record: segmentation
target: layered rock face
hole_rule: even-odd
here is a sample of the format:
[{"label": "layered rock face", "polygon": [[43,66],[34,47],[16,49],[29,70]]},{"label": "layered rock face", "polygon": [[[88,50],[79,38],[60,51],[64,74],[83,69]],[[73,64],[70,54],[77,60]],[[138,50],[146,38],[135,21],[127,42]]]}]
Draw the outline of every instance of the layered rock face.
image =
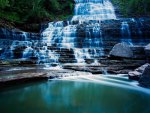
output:
[{"label": "layered rock face", "polygon": [[[34,63],[39,64],[41,63],[54,65],[68,63],[81,63],[88,64],[92,63],[105,62],[106,58],[113,47],[116,43],[124,42],[128,45],[132,46],[131,49],[135,55],[137,56],[133,58],[140,59],[145,59],[145,52],[143,52],[143,48],[141,45],[147,45],[150,41],[149,34],[150,36],[150,19],[146,18],[132,19],[134,18],[124,19],[117,19],[113,6],[109,0],[75,0],[76,3],[75,8],[75,15],[72,19],[64,21],[52,22],[45,26],[42,26],[41,35],[37,34],[21,32],[17,30],[10,30],[1,28],[0,33],[0,59],[22,59],[26,61],[29,60],[34,61]],[[142,51],[143,56],[140,55]],[[133,46],[134,45],[139,45],[141,46]]]},{"label": "layered rock face", "polygon": [[36,33],[31,33],[25,32],[15,29],[0,28],[0,53],[1,59],[10,59],[23,58],[23,53],[26,48],[30,45],[30,47],[35,40],[39,41],[40,39],[40,34]]},{"label": "layered rock face", "polygon": [[[58,60],[63,63],[68,63],[77,62],[78,59],[74,58],[79,56],[83,59],[81,60],[89,59],[93,59],[98,58],[102,56],[107,56],[110,51],[114,45],[120,42],[122,42],[122,39],[123,39],[129,46],[131,42],[134,45],[145,45],[150,41],[149,37],[150,33],[150,27],[147,25],[150,24],[150,20],[148,19],[139,19],[136,21],[132,19],[129,19],[128,22],[129,22],[130,34],[124,30],[127,34],[124,34],[128,36],[122,36],[122,22],[125,20],[116,20],[94,21],[90,21],[82,23],[81,24],[75,21],[71,23],[68,21],[57,22],[51,23],[49,24],[50,28],[46,29],[42,34],[42,37],[38,34],[26,33],[14,30],[10,30],[4,29],[2,27],[0,34],[1,40],[0,48],[1,46],[1,53],[4,53],[4,51],[10,52],[8,56],[5,53],[4,57],[7,58],[22,58],[37,57],[35,52],[42,51],[51,50],[55,55],[54,57],[58,56],[57,59]],[[142,25],[141,26],[140,28],[137,25],[137,23]],[[15,56],[11,56],[12,52]],[[140,33],[138,29],[140,29],[141,32]],[[136,49],[132,47],[133,49],[138,50]],[[46,57],[46,54],[45,56],[42,57]],[[139,21],[142,20],[144,21]],[[84,54],[86,55],[81,55]]]}]

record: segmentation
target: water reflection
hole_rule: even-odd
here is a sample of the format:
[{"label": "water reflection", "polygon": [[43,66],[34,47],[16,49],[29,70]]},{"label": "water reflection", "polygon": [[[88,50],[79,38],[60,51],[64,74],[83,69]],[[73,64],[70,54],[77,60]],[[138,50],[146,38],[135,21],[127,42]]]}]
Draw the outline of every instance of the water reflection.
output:
[{"label": "water reflection", "polygon": [[28,85],[20,86],[16,88],[13,88],[13,90],[5,91],[1,92],[0,95],[0,105],[1,113],[26,113],[30,112],[35,113],[48,113],[46,112],[55,113],[149,113],[150,111],[150,95],[143,93],[139,91],[110,86],[109,85],[99,84],[90,82],[62,80],[54,80],[56,81],[52,81],[41,83],[37,83]]}]

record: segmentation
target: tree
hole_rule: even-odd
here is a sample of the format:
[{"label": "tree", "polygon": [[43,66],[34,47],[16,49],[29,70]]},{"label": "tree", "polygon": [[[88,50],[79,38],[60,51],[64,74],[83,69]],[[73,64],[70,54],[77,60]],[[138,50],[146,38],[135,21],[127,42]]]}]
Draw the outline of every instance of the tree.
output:
[{"label": "tree", "polygon": [[150,4],[150,0],[112,0],[114,4],[117,4],[115,5],[119,6],[119,8],[123,15],[128,17],[131,16],[129,17],[139,16],[137,17],[142,16],[150,16],[150,6],[149,8]]},{"label": "tree", "polygon": [[0,9],[4,9],[5,7],[9,6],[9,1],[7,0],[0,0]]}]

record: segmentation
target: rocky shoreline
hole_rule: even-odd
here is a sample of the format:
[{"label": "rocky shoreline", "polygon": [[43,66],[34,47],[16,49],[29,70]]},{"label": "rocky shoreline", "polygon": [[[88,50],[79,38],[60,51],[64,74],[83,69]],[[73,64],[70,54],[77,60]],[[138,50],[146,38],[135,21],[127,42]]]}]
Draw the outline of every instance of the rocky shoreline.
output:
[{"label": "rocky shoreline", "polygon": [[[77,67],[65,69],[59,68],[60,69],[50,68],[32,67],[9,67],[5,67],[5,70],[3,66],[3,70],[0,71],[0,89],[2,89],[16,85],[22,84],[31,83],[39,81],[46,81],[54,79],[58,79],[66,77],[74,76],[87,75],[100,76],[101,74],[105,75],[106,74],[111,75],[109,72],[106,72],[106,66],[105,69],[97,66],[89,67],[88,66],[84,68],[78,65],[78,69]],[[127,70],[130,73],[126,74],[130,80],[135,80],[139,82],[139,86],[150,88],[150,68],[150,64],[146,64],[141,67],[134,70],[136,71]],[[63,67],[65,68],[65,66]],[[115,74],[111,74],[113,75]],[[94,69],[95,68],[97,69]]]},{"label": "rocky shoreline", "polygon": [[[137,19],[129,18],[128,19],[108,20],[100,22],[95,20],[81,23],[78,21],[74,21],[69,25],[72,26],[77,25],[77,33],[73,33],[70,35],[77,35],[76,37],[77,41],[72,43],[75,43],[76,48],[59,47],[61,44],[57,39],[54,45],[49,45],[41,38],[43,38],[40,33],[30,33],[11,28],[10,29],[4,28],[0,28],[0,55],[4,55],[0,60],[0,80],[2,84],[7,82],[13,83],[12,80],[17,82],[22,81],[30,81],[45,79],[50,79],[62,77],[75,75],[76,71],[85,72],[95,74],[129,74],[129,79],[138,80],[143,85],[141,86],[149,87],[149,83],[146,81],[147,85],[141,81],[146,80],[141,76],[144,72],[148,79],[147,69],[149,73],[149,68],[144,69],[140,74],[140,77],[134,75],[134,72],[139,74],[136,70],[132,73],[133,70],[147,63],[150,63],[150,47],[149,40],[150,33],[149,28],[150,30],[149,22],[150,24],[150,18],[141,18]],[[85,38],[95,37],[94,34],[93,32],[88,32],[93,34],[89,35],[91,36],[87,36],[87,29],[89,31],[93,31],[96,25],[100,26],[99,32],[100,32],[102,40],[102,44],[93,48],[89,46],[89,40],[86,41]],[[128,40],[132,39],[133,46],[126,43],[120,43],[122,35],[121,31],[121,27],[124,22],[127,22],[130,29],[130,33],[128,33],[128,37],[124,37]],[[88,58],[84,58],[85,62],[81,64],[77,62],[78,58],[75,58],[75,53],[74,49],[79,50],[85,49],[92,57]],[[45,61],[49,61],[47,62],[52,66],[62,65],[63,71],[61,72],[55,70],[49,70],[52,74],[42,69],[43,67],[36,69],[38,67],[42,64],[44,65]],[[7,70],[13,67],[22,67],[22,70],[16,71],[9,71]],[[12,75],[17,75],[17,77],[9,78],[1,78],[1,75]],[[44,54],[40,54],[43,50],[46,54],[48,50],[53,53],[48,56],[44,56]],[[65,28],[68,24],[68,21],[62,21],[61,24]],[[49,59],[53,55],[59,56],[59,59]],[[48,25],[43,24],[41,31],[48,27]],[[24,69],[29,66],[35,68],[33,69]],[[26,51],[28,57],[24,57],[23,55]],[[39,52],[39,57],[34,53]],[[50,62],[54,60],[58,60],[58,62]],[[60,24],[59,22],[54,22],[54,24]],[[139,44],[142,39],[143,43]],[[32,72],[28,73],[27,74],[27,70]],[[138,31],[142,31],[141,35]],[[43,60],[44,57],[48,59]],[[99,54],[103,52],[103,55]],[[140,24],[140,29],[138,28]],[[144,45],[149,44],[146,46]],[[100,53],[97,55],[95,54]],[[87,47],[84,46],[87,45]]]},{"label": "rocky shoreline", "polygon": [[[6,88],[8,87],[12,87],[13,85],[17,85],[22,84],[31,83],[39,81],[47,81],[53,79],[72,76],[79,76],[79,74],[85,73],[83,72],[79,72],[71,70],[65,69],[60,69],[62,68],[57,69],[53,68],[49,69],[50,68],[46,69],[39,67],[17,67],[19,66],[15,67],[16,66],[12,67],[8,67],[2,66],[4,67],[0,67],[0,69],[2,68],[4,69],[0,71],[0,89]],[[87,74],[89,74],[88,72]]]},{"label": "rocky shoreline", "polygon": [[[87,64],[72,63],[70,64],[61,64],[62,68],[56,69],[55,71],[55,67],[50,69],[43,69],[44,65],[37,65],[30,62],[34,62],[33,60],[31,61],[21,61],[15,60],[10,62],[8,61],[1,61],[0,70],[0,88],[10,85],[23,83],[28,82],[38,81],[51,79],[64,77],[73,76],[77,76],[77,72],[80,72],[80,74],[83,72],[92,73],[93,75],[100,74],[128,74],[129,78],[130,79],[139,81],[140,86],[146,87],[150,87],[150,66],[149,62],[150,50],[149,45],[145,46],[137,47],[127,45],[129,44],[123,43],[117,43],[110,52],[108,56],[103,58],[97,59],[97,62],[91,62],[87,58]],[[144,51],[145,55],[140,53],[142,52],[140,51]]]}]

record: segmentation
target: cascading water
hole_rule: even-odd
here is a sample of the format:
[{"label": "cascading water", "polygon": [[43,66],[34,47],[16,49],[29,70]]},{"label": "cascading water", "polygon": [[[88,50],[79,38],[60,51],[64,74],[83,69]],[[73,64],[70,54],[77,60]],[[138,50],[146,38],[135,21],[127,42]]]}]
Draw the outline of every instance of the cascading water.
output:
[{"label": "cascading water", "polygon": [[[38,59],[37,63],[45,63],[43,64],[52,63],[59,63],[60,60],[67,61],[75,62],[80,63],[85,63],[86,59],[93,59],[95,63],[99,63],[98,62],[95,58],[99,58],[97,57],[104,55],[103,48],[103,39],[102,41],[103,35],[101,29],[101,21],[103,20],[116,19],[116,15],[115,15],[113,6],[109,0],[75,0],[76,4],[75,5],[75,14],[71,20],[66,22],[62,21],[54,22],[50,22],[47,28],[42,32],[41,37],[42,40],[34,40],[28,41],[28,33],[24,32],[18,37],[13,32],[13,38],[15,41],[10,45],[9,50],[12,58],[17,55],[19,59],[20,58],[23,57],[21,58],[29,59],[34,57]],[[17,51],[22,51],[22,54],[18,54]],[[80,21],[76,24],[72,24],[76,21]],[[93,22],[89,23],[87,21],[91,21],[89,20],[93,20]],[[83,26],[83,30],[79,28]],[[87,24],[84,24],[84,22],[87,22]],[[83,36],[79,35],[83,34]]]},{"label": "cascading water", "polygon": [[[104,54],[103,51],[103,45],[102,36],[101,27],[101,23],[98,23],[103,20],[116,19],[116,17],[113,5],[111,3],[109,0],[75,0],[76,5],[75,6],[75,14],[72,19],[72,21],[79,21],[79,23],[82,23],[86,21],[94,20],[98,20],[99,22],[92,23],[91,25],[87,25],[85,29],[86,34],[84,42],[82,43],[83,47],[84,49],[84,47],[88,48],[87,51],[83,51],[86,49],[81,50],[79,49],[75,50],[75,56],[78,62],[79,63],[84,62],[84,59],[90,59],[94,58],[95,55],[100,56],[102,56]],[[96,49],[93,49],[94,53],[93,51],[94,54],[90,54],[89,51],[90,51],[89,48],[100,48],[100,52],[98,53],[97,54]],[[97,62],[96,58],[94,62],[97,63],[98,61]]]},{"label": "cascading water", "polygon": [[124,21],[123,21],[121,25],[121,36],[122,34],[121,42],[125,42],[131,45],[133,45],[131,37],[131,34],[128,22]]},{"label": "cascading water", "polygon": [[[6,44],[8,45],[3,45],[3,44],[7,42],[5,41],[2,43],[2,46],[4,46],[4,51],[0,56],[0,58],[5,59],[11,59],[23,57],[24,58],[28,56],[26,54],[30,53],[26,51],[28,50],[24,48],[26,47],[31,47],[31,42],[26,40],[28,40],[28,33],[26,32],[24,32],[17,34],[13,31],[12,32],[11,38],[14,40],[12,41],[7,40],[8,43]],[[4,30],[4,34],[9,34],[8,32]],[[22,50],[23,52],[23,49],[25,49],[25,52],[22,53],[23,55],[21,55]]]},{"label": "cascading water", "polygon": [[61,44],[62,47],[73,48],[78,45],[76,45],[77,39],[76,40],[77,34],[77,32],[76,34],[77,30],[77,26],[75,25],[69,25],[65,27],[64,26],[63,33],[62,46]]},{"label": "cascading water", "polygon": [[140,45],[144,44],[144,41],[145,43],[143,36],[142,38],[142,33],[143,35],[141,28],[142,24],[141,20],[142,22],[142,19],[137,20],[133,18],[132,21],[135,22],[137,30],[136,33],[139,37],[140,41],[139,39],[139,44],[142,44]]},{"label": "cascading water", "polygon": [[[67,25],[63,25],[65,24],[61,21],[57,22],[51,22],[46,30],[44,30],[42,34],[43,38],[43,42],[49,43],[49,46],[57,47],[62,48],[68,48],[68,49],[72,48],[74,53],[74,56],[78,64],[79,63],[85,63],[85,59],[95,59],[94,63],[95,62],[99,62],[94,58],[100,56],[104,55],[103,50],[103,45],[101,27],[101,21],[104,20],[112,19],[116,19],[116,17],[113,6],[109,0],[75,0],[76,4],[75,5],[75,14],[70,22],[67,21]],[[81,37],[79,35],[80,33],[79,28],[83,24],[81,23],[92,20],[96,21],[98,22],[93,22],[83,27],[85,36]],[[75,21],[79,21],[79,24],[69,24]]]},{"label": "cascading water", "polygon": [[[139,27],[142,26],[143,28],[143,21],[137,21],[129,19],[117,20],[113,6],[109,0],[75,0],[75,4],[74,15],[71,20],[54,22],[50,22],[45,30],[42,29],[41,37],[38,39],[29,38],[29,33],[24,32],[20,33],[10,33],[10,31],[6,31],[2,29],[3,34],[7,34],[10,40],[12,40],[9,45],[4,51],[1,55],[1,58],[6,58],[7,55],[10,58],[36,59],[38,63],[51,64],[72,63],[91,63],[95,65],[100,63],[98,59],[106,54],[112,46],[120,41],[120,38],[122,42],[126,42],[132,45],[133,27],[131,32],[130,27],[130,22],[136,26],[137,26],[134,36],[137,34],[141,37],[144,35],[142,35],[143,29]],[[115,32],[115,29],[118,33],[118,29],[120,30],[119,34]],[[7,38],[2,34],[3,39]],[[121,34],[121,37],[117,37]],[[21,54],[16,52],[22,52]],[[114,26],[114,28],[110,27]]]},{"label": "cascading water", "polygon": [[57,22],[50,22],[48,28],[42,33],[43,41],[44,42],[45,42],[50,45],[53,46],[57,46],[54,44],[58,44],[58,45],[62,42],[60,42],[62,39],[62,35],[63,31],[62,33],[63,29],[63,21],[59,21]]},{"label": "cascading water", "polygon": [[116,19],[116,17],[113,5],[111,3],[109,0],[75,0],[76,3],[75,8],[75,16],[71,19],[74,21],[81,21],[96,20],[103,20],[112,19]]}]

